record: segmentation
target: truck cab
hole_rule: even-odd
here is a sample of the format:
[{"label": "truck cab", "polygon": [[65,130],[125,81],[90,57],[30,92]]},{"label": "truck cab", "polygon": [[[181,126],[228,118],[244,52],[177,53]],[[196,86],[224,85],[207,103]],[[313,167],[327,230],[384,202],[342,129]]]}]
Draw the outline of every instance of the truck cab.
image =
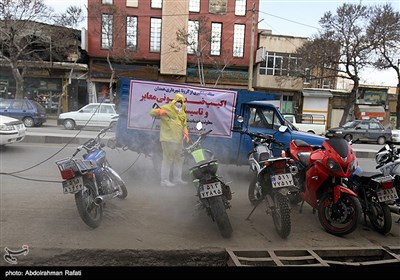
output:
[{"label": "truck cab", "polygon": [[[236,116],[243,116],[243,122],[240,122],[235,118],[233,130],[247,130],[253,133],[261,132],[260,133],[273,135],[275,139],[285,144],[285,150],[288,151],[290,141],[294,139],[300,139],[312,145],[321,145],[325,138],[321,136],[299,131],[292,125],[286,121],[278,109],[268,101],[251,101],[246,103],[237,104],[236,111]],[[223,163],[241,165],[249,164],[247,157],[252,148],[252,142],[249,136],[237,132],[233,132],[232,139],[208,137],[204,144],[210,149],[214,151],[216,157]],[[275,150],[274,153],[277,157],[281,150]],[[283,133],[278,129],[282,126],[284,126]]]}]

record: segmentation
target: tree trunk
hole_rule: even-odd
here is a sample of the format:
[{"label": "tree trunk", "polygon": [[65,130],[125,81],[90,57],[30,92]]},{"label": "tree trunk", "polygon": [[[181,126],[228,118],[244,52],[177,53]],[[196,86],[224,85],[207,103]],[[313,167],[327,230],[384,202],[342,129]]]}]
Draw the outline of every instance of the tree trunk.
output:
[{"label": "tree trunk", "polygon": [[396,115],[396,127],[394,128],[400,128],[400,96],[399,98],[400,94],[400,75],[398,75],[397,93],[397,98]]},{"label": "tree trunk", "polygon": [[111,75],[109,85],[109,93],[110,103],[113,103],[113,81],[115,73],[115,71],[110,60],[110,52],[108,52],[107,56],[107,60],[109,67],[111,71]]},{"label": "tree trunk", "polygon": [[[339,126],[341,126],[347,122],[349,114],[351,113],[354,114],[354,108],[356,101],[358,89],[358,84],[359,86],[358,80],[356,81],[352,80],[354,81],[354,85],[352,89],[347,98],[347,100],[341,120],[339,124]],[[354,115],[353,118],[354,119],[355,119]],[[352,111],[353,109],[353,112],[350,111]]]},{"label": "tree trunk", "polygon": [[17,66],[17,64],[11,63],[10,65],[12,70],[13,76],[15,80],[16,84],[16,88],[15,97],[16,99],[20,99],[24,98],[24,79],[19,70]]}]

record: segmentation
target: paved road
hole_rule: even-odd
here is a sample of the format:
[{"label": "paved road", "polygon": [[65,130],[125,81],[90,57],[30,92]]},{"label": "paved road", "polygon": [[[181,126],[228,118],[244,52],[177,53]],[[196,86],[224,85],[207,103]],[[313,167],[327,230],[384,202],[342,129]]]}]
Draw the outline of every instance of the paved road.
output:
[{"label": "paved road", "polygon": [[[314,248],[336,249],[340,247],[363,248],[386,246],[400,246],[400,225],[395,223],[390,233],[386,236],[382,236],[361,223],[355,232],[343,237],[336,237],[325,232],[309,206],[304,205],[303,213],[299,213],[299,205],[292,208],[292,231],[288,238],[283,240],[276,234],[271,216],[265,213],[264,207],[258,207],[249,220],[245,219],[253,208],[247,200],[248,169],[243,167],[220,165],[220,173],[230,184],[233,192],[232,207],[228,212],[234,231],[233,236],[227,240],[221,237],[216,226],[202,209],[198,209],[194,189],[190,184],[168,188],[161,188],[152,170],[151,161],[147,158],[140,157],[132,169],[125,171],[137,158],[138,154],[129,151],[113,150],[107,149],[109,160],[127,183],[128,197],[124,201],[114,200],[107,203],[104,220],[101,226],[94,230],[87,227],[80,218],[77,212],[73,196],[62,194],[60,183],[21,180],[11,176],[1,176],[1,189],[0,247],[4,253],[4,248],[21,249],[24,244],[29,245],[29,255],[18,257],[19,265],[39,266],[44,265],[57,266],[62,265],[83,266],[98,265],[120,265],[124,266],[151,265],[188,265],[225,266],[227,259],[226,249],[238,250],[295,249],[300,250]],[[2,151],[2,172],[10,172],[34,165],[41,159],[45,159],[59,151],[61,145],[44,143],[20,143],[15,145],[11,145]],[[59,173],[52,159],[35,168],[16,175],[50,181],[60,181]],[[72,154],[75,144],[59,153],[56,158],[61,158]],[[10,266],[1,258],[0,265]]]}]

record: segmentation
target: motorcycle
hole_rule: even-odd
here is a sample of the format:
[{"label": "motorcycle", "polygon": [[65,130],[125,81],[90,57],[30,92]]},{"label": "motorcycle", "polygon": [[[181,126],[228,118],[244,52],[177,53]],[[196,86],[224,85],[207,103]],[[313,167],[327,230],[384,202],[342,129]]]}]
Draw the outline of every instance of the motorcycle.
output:
[{"label": "motorcycle", "polygon": [[[75,202],[81,219],[91,228],[96,228],[102,223],[104,203],[109,200],[116,197],[122,199],[126,198],[128,193],[124,182],[115,170],[113,170],[106,157],[106,152],[102,149],[105,145],[101,142],[101,138],[105,135],[107,131],[112,129],[112,127],[108,127],[101,130],[96,137],[90,139],[78,147],[71,157],[64,158],[56,162],[61,174],[63,191],[64,194],[74,194],[75,198]],[[82,157],[84,159],[76,158],[76,155],[82,150],[87,151]]]},{"label": "motorcycle", "polygon": [[[400,215],[400,201],[399,197],[400,191],[400,157],[399,152],[395,144],[387,140],[387,143],[380,149],[376,155],[375,160],[377,164],[376,168],[380,170],[385,176],[391,175],[394,179],[394,184],[395,188],[390,189],[383,193],[381,193],[381,199],[385,201],[388,205],[391,212]],[[400,218],[397,221],[398,224],[400,222]]]},{"label": "motorcycle", "polygon": [[291,140],[289,147],[290,156],[294,160],[293,164],[299,170],[294,179],[296,184],[299,188],[298,193],[291,197],[292,203],[297,203],[301,201],[300,213],[305,201],[313,208],[313,214],[317,209],[320,223],[327,232],[337,236],[341,236],[353,232],[356,228],[360,218],[361,209],[361,205],[355,192],[350,189],[344,184],[343,180],[350,177],[354,172],[358,164],[355,156],[349,143],[344,139],[335,137],[324,140],[321,146],[312,146],[301,140]]},{"label": "motorcycle", "polygon": [[272,135],[257,133],[253,133],[241,130],[236,132],[250,136],[253,144],[253,148],[248,157],[252,178],[249,185],[248,193],[248,197],[251,203],[255,206],[249,217],[261,201],[265,201],[267,208],[267,213],[271,213],[274,221],[275,229],[281,238],[286,238],[291,233],[291,222],[289,201],[288,196],[295,187],[292,173],[297,173],[296,169],[291,168],[290,160],[283,149],[280,157],[275,157],[272,150],[276,148],[280,149],[284,148],[284,144],[274,139]]},{"label": "motorcycle", "polygon": [[[225,238],[229,238],[233,231],[227,211],[231,206],[229,202],[232,198],[232,194],[229,186],[221,180],[221,177],[217,174],[218,166],[218,161],[210,150],[201,147],[201,143],[212,130],[210,130],[204,133],[200,133],[196,141],[184,148],[184,156],[189,157],[186,161],[192,166],[188,170],[192,178],[197,191],[197,195],[200,201],[201,207],[205,209],[207,213],[217,225],[221,235]],[[196,127],[198,130],[202,130],[202,124],[198,123]]]},{"label": "motorcycle", "polygon": [[347,186],[356,193],[360,201],[364,215],[364,221],[367,221],[366,217],[368,216],[372,226],[376,231],[384,235],[391,231],[392,221],[391,212],[386,202],[392,198],[386,194],[388,193],[392,193],[392,189],[394,189],[393,178],[391,175],[385,176],[379,172],[365,172],[358,168],[355,173],[348,178]]}]

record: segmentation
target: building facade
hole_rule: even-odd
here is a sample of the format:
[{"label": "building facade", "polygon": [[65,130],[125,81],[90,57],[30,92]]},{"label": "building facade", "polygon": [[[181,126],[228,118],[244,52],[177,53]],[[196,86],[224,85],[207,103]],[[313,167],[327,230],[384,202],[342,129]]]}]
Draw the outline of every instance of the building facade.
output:
[{"label": "building facade", "polygon": [[90,59],[90,79],[93,85],[93,89],[99,92],[103,89],[112,87],[110,83],[115,83],[119,77],[123,76],[132,78],[224,88],[247,88],[250,59],[251,43],[257,45],[258,0],[176,0],[172,1],[164,0],[126,0],[122,1],[112,0],[88,0],[88,51]]}]

